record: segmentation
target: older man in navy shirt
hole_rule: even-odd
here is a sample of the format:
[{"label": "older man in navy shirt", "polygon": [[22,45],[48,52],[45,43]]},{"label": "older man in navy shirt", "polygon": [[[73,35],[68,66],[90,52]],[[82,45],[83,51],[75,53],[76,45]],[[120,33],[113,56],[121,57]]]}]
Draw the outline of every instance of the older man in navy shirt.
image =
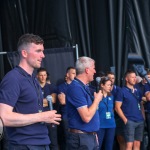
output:
[{"label": "older man in navy shirt", "polygon": [[93,81],[93,77],[96,72],[95,69],[95,61],[92,59],[88,57],[80,57],[76,62],[76,71],[77,75],[75,79],[71,83],[68,88],[66,96],[67,96],[67,106],[68,122],[69,126],[68,145],[68,149],[71,150],[82,150],[80,149],[89,150],[94,150],[98,149],[98,146],[96,133],[99,129],[99,115],[97,109],[98,109],[98,105],[101,100],[103,96],[103,95],[100,90],[98,93],[94,93],[94,97],[92,96],[88,86],[86,85],[90,82]]}]

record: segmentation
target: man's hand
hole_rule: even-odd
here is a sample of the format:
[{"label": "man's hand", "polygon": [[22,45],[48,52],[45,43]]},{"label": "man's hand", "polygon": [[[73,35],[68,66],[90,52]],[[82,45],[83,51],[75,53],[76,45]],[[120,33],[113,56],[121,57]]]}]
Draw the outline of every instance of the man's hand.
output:
[{"label": "man's hand", "polygon": [[94,92],[94,101],[97,102],[98,105],[99,103],[102,99],[103,98],[103,94],[101,90],[100,89],[98,93]]},{"label": "man's hand", "polygon": [[150,101],[150,92],[148,92],[150,91],[146,92],[145,96],[147,101]]},{"label": "man's hand", "polygon": [[50,123],[52,123],[57,125],[61,124],[58,122],[61,121],[61,115],[56,113],[58,112],[55,110],[50,110],[52,111],[47,111],[40,113],[39,114],[41,118],[41,122]]}]

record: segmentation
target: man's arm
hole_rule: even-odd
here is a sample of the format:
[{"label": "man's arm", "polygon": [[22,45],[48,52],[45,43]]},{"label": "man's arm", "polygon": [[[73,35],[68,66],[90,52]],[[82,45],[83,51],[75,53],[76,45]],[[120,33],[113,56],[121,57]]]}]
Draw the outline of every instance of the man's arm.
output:
[{"label": "man's arm", "polygon": [[147,91],[145,94],[146,100],[149,101],[150,101],[150,91]]},{"label": "man's arm", "polygon": [[58,99],[61,105],[66,105],[66,96],[62,91],[59,95],[58,93]]},{"label": "man's arm", "polygon": [[55,110],[38,113],[30,114],[22,114],[14,112],[13,111],[13,107],[10,106],[6,104],[0,103],[0,117],[2,118],[4,125],[5,126],[18,127],[30,125],[36,123],[42,122],[49,123],[57,124],[58,125],[61,120],[61,116],[60,114],[56,114],[57,112]]},{"label": "man's arm", "polygon": [[122,102],[116,101],[115,104],[115,109],[117,113],[126,125],[127,122],[127,119],[124,114],[121,108],[122,104]]},{"label": "man's arm", "polygon": [[51,94],[52,98],[52,102],[53,104],[56,103],[57,98],[57,94],[55,93],[53,93]]},{"label": "man's arm", "polygon": [[87,123],[90,122],[90,121],[93,117],[95,113],[98,108],[99,102],[102,100],[103,96],[102,92],[100,90],[98,93],[94,92],[94,100],[91,106],[89,107],[85,106],[84,108],[84,106],[80,108],[78,108],[78,111],[83,121]]},{"label": "man's arm", "polygon": [[144,119],[145,121],[145,111],[143,101],[141,101],[140,105],[141,107],[141,111]]},{"label": "man's arm", "polygon": [[[57,95],[56,93],[53,93],[51,94],[52,98],[52,102],[53,104],[56,103]],[[44,98],[43,101],[43,107],[47,107],[48,106],[48,102],[46,98]]]}]

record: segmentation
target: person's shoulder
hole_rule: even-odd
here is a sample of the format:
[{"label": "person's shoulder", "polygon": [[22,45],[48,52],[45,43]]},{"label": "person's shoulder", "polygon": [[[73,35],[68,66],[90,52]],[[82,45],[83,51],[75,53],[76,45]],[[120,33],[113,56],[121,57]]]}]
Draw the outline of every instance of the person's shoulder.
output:
[{"label": "person's shoulder", "polygon": [[49,85],[49,87],[55,87],[57,86],[53,83],[48,84],[50,83],[45,83]]},{"label": "person's shoulder", "polygon": [[79,87],[83,87],[83,85],[81,85],[78,81],[74,80],[69,84],[70,87],[74,86]]},{"label": "person's shoulder", "polygon": [[116,89],[121,89],[121,87],[117,85],[116,84]]},{"label": "person's shoulder", "polygon": [[19,73],[18,72],[16,69],[17,68],[14,68],[8,72],[4,77],[3,79],[17,79]]},{"label": "person's shoulder", "polygon": [[146,88],[150,88],[150,84],[148,83],[147,83],[143,86]]},{"label": "person's shoulder", "polygon": [[20,79],[19,81],[20,76],[19,78],[19,73],[14,69],[13,69],[7,73],[3,78],[1,82],[2,87],[3,86],[8,85],[13,85],[16,84],[14,85],[18,84],[16,83],[21,84]]},{"label": "person's shoulder", "polygon": [[124,85],[122,88],[121,86],[121,90],[126,90],[127,89]]},{"label": "person's shoulder", "polygon": [[68,90],[75,90],[80,88],[81,90],[83,87],[83,85],[82,85],[78,82],[75,80],[73,80],[68,86]]},{"label": "person's shoulder", "polygon": [[118,87],[117,89],[117,93],[116,91],[117,95],[121,95],[126,92],[124,91],[126,90],[125,87]]},{"label": "person's shoulder", "polygon": [[58,85],[59,88],[62,87],[66,86],[68,84],[65,82],[62,83]]}]

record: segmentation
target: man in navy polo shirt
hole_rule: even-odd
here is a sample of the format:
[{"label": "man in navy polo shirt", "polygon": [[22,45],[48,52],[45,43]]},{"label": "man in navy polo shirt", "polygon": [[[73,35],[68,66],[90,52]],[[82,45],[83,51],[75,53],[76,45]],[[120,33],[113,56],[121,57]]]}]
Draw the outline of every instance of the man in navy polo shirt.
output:
[{"label": "man in navy polo shirt", "polygon": [[120,116],[124,123],[124,136],[126,143],[126,150],[130,150],[135,149],[140,150],[140,141],[142,141],[143,135],[144,126],[144,122],[143,113],[144,115],[143,109],[144,111],[143,106],[141,102],[141,98],[142,98],[139,90],[133,87],[136,83],[136,75],[134,71],[130,70],[128,70],[125,74],[126,87],[125,85],[118,94],[116,100],[115,104],[115,108],[119,116]]},{"label": "man in navy polo shirt", "polygon": [[[148,83],[147,82],[144,86],[144,91],[145,89],[144,93],[145,91],[146,100],[147,100],[145,104],[146,110],[146,121],[147,125],[148,137],[148,149],[150,149],[150,84]],[[147,74],[148,79],[150,80],[150,71],[148,71]]]},{"label": "man in navy polo shirt", "polygon": [[[57,106],[56,108],[57,91],[57,87],[53,84],[51,83],[47,83],[48,72],[47,71],[45,68],[41,68],[37,69],[37,78],[42,89],[43,99],[43,108],[44,106],[43,110],[48,112],[49,108],[48,102],[46,98],[49,94],[50,95],[52,96],[52,98],[53,109],[56,110]],[[51,139],[50,148],[52,150],[58,150],[58,146],[57,131],[57,126],[55,126],[51,124],[47,124],[48,129],[49,133],[50,141]]]},{"label": "man in navy polo shirt", "polygon": [[17,149],[18,150],[49,150],[49,146],[50,142],[48,135],[48,131],[45,123],[50,123],[59,124],[60,119],[61,115],[57,114],[55,110],[43,112],[43,98],[41,89],[39,84],[36,78],[33,74],[34,68],[40,68],[42,60],[44,57],[43,53],[44,49],[43,44],[44,42],[39,36],[31,34],[26,34],[21,36],[18,43],[18,51],[20,55],[20,61],[19,65],[13,69],[8,73],[6,75],[3,79],[0,85],[0,116],[2,119],[8,136],[9,146],[9,150]]},{"label": "man in navy polo shirt", "polygon": [[67,141],[66,143],[67,140],[68,126],[67,109],[66,106],[66,93],[69,85],[74,79],[76,75],[76,71],[74,67],[71,66],[67,68],[66,71],[66,77],[65,82],[59,85],[58,88],[58,98],[60,105],[60,112],[62,116],[62,119],[61,126],[58,127],[60,127],[60,131],[61,135],[58,137],[61,137],[60,144],[61,150],[66,150],[67,148],[67,143],[66,145]]},{"label": "man in navy polo shirt", "polygon": [[66,93],[67,101],[67,107],[68,121],[69,131],[67,141],[67,146],[69,150],[78,150],[82,149],[87,150],[94,150],[98,149],[98,145],[96,131],[98,131],[100,122],[99,121],[98,106],[103,96],[103,95],[100,90],[98,93],[94,93],[94,97],[92,96],[88,86],[87,84],[92,81],[93,81],[93,77],[96,72],[95,69],[95,61],[92,59],[88,57],[80,57],[76,62],[76,72],[77,76],[76,76],[75,80],[72,81],[67,90],[67,95]]}]

